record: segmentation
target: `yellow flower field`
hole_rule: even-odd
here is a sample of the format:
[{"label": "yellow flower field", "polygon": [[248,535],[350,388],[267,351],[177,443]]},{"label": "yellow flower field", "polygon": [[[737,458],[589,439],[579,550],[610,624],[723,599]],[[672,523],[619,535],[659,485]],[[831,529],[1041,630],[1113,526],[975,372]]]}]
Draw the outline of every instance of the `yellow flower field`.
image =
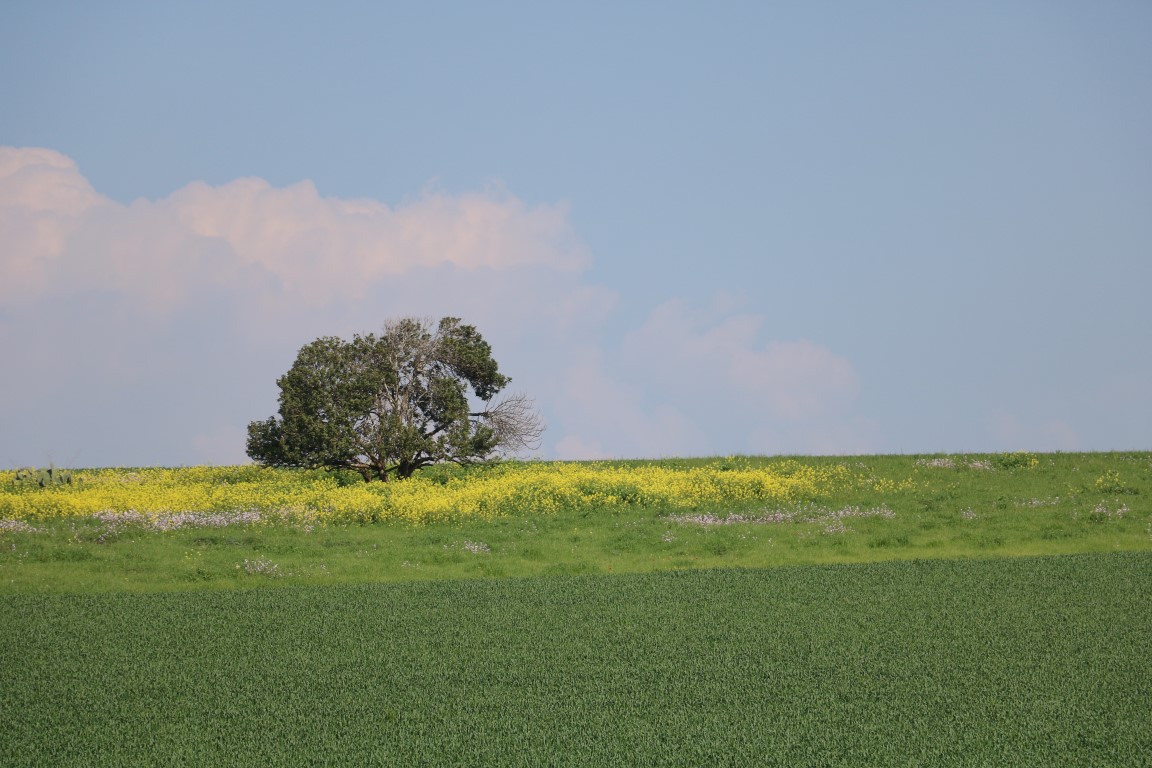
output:
[{"label": "yellow flower field", "polygon": [[732,466],[721,462],[691,467],[554,462],[509,463],[469,473],[430,473],[399,482],[341,484],[336,476],[319,471],[275,469],[252,466],[124,470],[80,470],[73,473],[73,484],[48,489],[24,488],[15,482],[15,472],[0,472],[0,520],[43,520],[123,513],[142,520],[188,513],[254,513],[248,519],[262,522],[339,523],[399,520],[417,524],[465,519],[488,519],[511,514],[550,514],[565,510],[603,509],[626,505],[683,508],[761,502],[779,505],[819,499],[858,481],[843,465],[817,468],[789,460],[766,466]]}]

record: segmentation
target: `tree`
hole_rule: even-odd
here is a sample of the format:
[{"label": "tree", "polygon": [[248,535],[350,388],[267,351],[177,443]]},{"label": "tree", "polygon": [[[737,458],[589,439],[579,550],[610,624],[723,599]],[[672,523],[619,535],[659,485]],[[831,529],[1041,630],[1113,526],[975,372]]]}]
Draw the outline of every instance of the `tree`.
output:
[{"label": "tree", "polygon": [[[247,454],[259,463],[272,466],[298,466],[356,470],[368,481],[396,476],[404,479],[421,467],[440,462],[467,464],[537,448],[544,426],[529,397],[515,393],[496,402],[495,398],[511,380],[499,372],[490,347],[473,326],[462,324],[459,318],[447,317],[434,328],[431,321],[409,318],[387,322],[381,335],[356,336],[350,341],[325,336],[301,348],[291,369],[280,379],[279,416],[248,424]],[[468,390],[483,406],[473,410]]]}]

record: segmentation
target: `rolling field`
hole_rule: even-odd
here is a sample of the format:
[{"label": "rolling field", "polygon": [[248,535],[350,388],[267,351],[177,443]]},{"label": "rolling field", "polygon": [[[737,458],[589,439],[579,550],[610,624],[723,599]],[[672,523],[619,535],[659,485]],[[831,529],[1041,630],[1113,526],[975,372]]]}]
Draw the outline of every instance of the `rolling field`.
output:
[{"label": "rolling field", "polygon": [[0,593],[196,589],[602,573],[634,573],[693,568],[754,567],[930,558],[988,557],[1152,550],[1152,453],[1034,454],[776,459],[758,457],[601,463],[515,463],[464,470],[435,467],[406,482],[365,484],[357,478],[316,472],[241,467],[75,471],[72,484],[51,488],[20,486],[13,472],[0,473]]},{"label": "rolling field", "polygon": [[465,472],[436,469],[409,486],[365,488],[322,474],[246,468],[77,472],[69,487],[30,489],[0,475],[0,765],[304,765],[1152,765],[1152,454],[1128,453],[781,459],[751,458],[562,465],[514,464]]},{"label": "rolling field", "polygon": [[780,765],[1147,765],[1152,752],[1152,620],[1152,554],[1127,554],[678,572],[648,575],[565,577],[183,593],[15,596],[0,601],[0,722],[0,765]]}]

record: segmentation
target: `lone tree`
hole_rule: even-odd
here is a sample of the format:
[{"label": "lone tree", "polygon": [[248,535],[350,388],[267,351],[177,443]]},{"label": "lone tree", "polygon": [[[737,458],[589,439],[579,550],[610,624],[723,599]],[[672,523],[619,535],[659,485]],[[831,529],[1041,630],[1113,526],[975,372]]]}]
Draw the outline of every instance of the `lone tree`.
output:
[{"label": "lone tree", "polygon": [[[280,379],[279,416],[248,424],[247,455],[263,465],[316,467],[356,470],[368,481],[396,476],[404,479],[421,467],[442,461],[466,464],[537,448],[544,427],[531,399],[519,393],[495,400],[511,379],[501,374],[488,345],[474,327],[448,316],[433,329],[431,320],[408,318],[387,322],[381,335],[355,336],[350,342],[325,336],[301,348],[291,369]],[[475,411],[470,405],[469,388],[475,400],[484,404]]]}]

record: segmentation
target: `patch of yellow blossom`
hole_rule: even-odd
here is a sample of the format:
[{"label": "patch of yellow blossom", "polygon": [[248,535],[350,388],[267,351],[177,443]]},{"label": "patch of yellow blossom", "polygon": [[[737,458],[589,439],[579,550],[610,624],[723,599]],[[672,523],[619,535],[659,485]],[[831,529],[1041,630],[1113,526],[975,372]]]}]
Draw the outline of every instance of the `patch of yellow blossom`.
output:
[{"label": "patch of yellow blossom", "polygon": [[878,478],[871,481],[871,487],[873,491],[880,493],[897,493],[909,490],[915,486],[915,482],[910,478],[902,480],[896,480],[888,478]]},{"label": "patch of yellow blossom", "polygon": [[72,485],[41,489],[19,487],[12,472],[0,472],[0,519],[18,520],[85,517],[110,512],[133,512],[151,517],[176,513],[259,512],[268,520],[290,520],[313,523],[345,523],[398,520],[415,524],[466,519],[488,519],[513,514],[552,514],[563,511],[619,508],[623,506],[690,508],[753,502],[787,504],[818,499],[847,486],[853,479],[844,466],[813,467],[792,460],[765,466],[735,466],[721,462],[697,466],[553,462],[506,463],[471,472],[419,474],[405,481],[342,484],[336,476],[320,471],[277,469],[252,466],[76,471]]}]

